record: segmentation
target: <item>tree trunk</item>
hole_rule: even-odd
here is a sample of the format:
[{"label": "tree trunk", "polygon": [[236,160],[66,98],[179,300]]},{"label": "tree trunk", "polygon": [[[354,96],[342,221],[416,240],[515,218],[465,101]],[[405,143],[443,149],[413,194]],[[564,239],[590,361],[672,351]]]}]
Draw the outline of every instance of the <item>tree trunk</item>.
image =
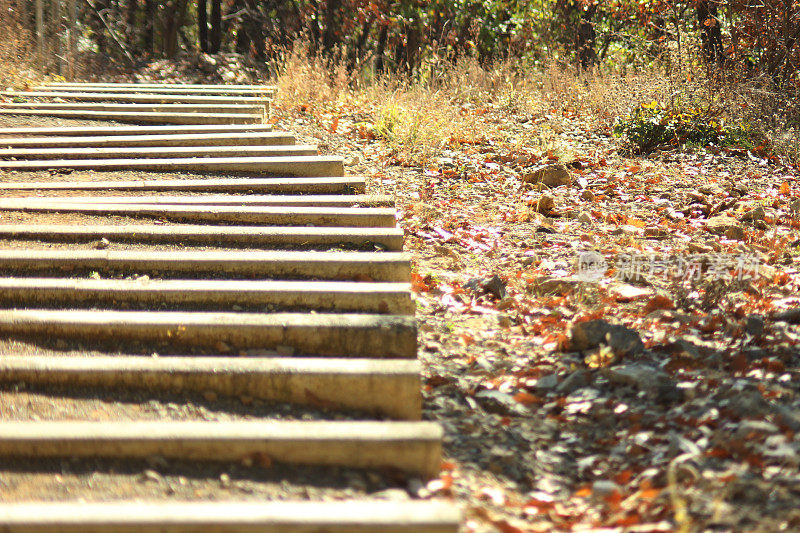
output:
[{"label": "tree trunk", "polygon": [[164,12],[162,41],[164,54],[168,57],[172,58],[177,54],[179,45],[178,36],[178,31],[183,24],[187,6],[187,0],[176,0],[166,4]]},{"label": "tree trunk", "polygon": [[56,62],[57,73],[62,75],[63,69],[62,61],[63,61],[61,13],[61,0],[53,0],[52,4],[51,21],[50,25],[52,34],[52,55]]},{"label": "tree trunk", "polygon": [[578,6],[580,17],[577,32],[577,53],[580,66],[583,70],[587,70],[597,64],[598,60],[595,48],[596,38],[596,34],[592,19],[596,11],[597,6],[593,4],[585,8]]},{"label": "tree trunk", "polygon": [[75,77],[75,64],[77,53],[77,30],[76,26],[77,16],[77,11],[76,0],[67,0],[67,10],[68,21],[66,37],[67,55],[67,76],[68,80],[73,81]]},{"label": "tree trunk", "polygon": [[699,0],[696,5],[696,10],[697,18],[700,29],[701,42],[704,59],[710,64],[716,64],[722,61],[723,55],[723,49],[721,31],[717,5],[713,0]]},{"label": "tree trunk", "polygon": [[385,50],[388,38],[388,33],[389,29],[388,24],[384,23],[381,28],[376,45],[376,54],[375,69],[376,73],[381,74],[385,71]]},{"label": "tree trunk", "polygon": [[255,57],[259,60],[264,60],[266,49],[266,37],[264,25],[261,21],[263,15],[258,6],[256,0],[246,0],[246,11],[243,21],[243,25],[246,29],[249,40],[249,47],[248,51],[255,50]]},{"label": "tree trunk", "polygon": [[155,0],[145,0],[145,15],[146,13],[143,37],[144,39],[143,48],[147,53],[147,55],[151,55],[155,49],[155,31],[156,9]]},{"label": "tree trunk", "polygon": [[355,46],[351,51],[348,66],[349,70],[353,70],[361,63],[364,53],[364,49],[367,43],[372,27],[375,22],[375,17],[374,15],[367,19],[362,28],[361,34]]},{"label": "tree trunk", "polygon": [[209,40],[209,52],[213,54],[219,53],[221,47],[222,35],[222,5],[221,0],[211,0],[211,28]]},{"label": "tree trunk", "polygon": [[37,61],[40,68],[43,66],[45,54],[44,18],[43,4],[43,0],[35,0],[35,20],[36,28],[37,50]]},{"label": "tree trunk", "polygon": [[128,0],[126,12],[126,32],[125,30],[127,45],[133,53],[136,53],[137,45],[137,33],[136,18],[138,6],[138,0]]},{"label": "tree trunk", "polygon": [[325,12],[325,26],[322,40],[323,52],[330,57],[332,56],[338,30],[336,23],[336,15],[341,9],[341,0],[328,0]]},{"label": "tree trunk", "polygon": [[197,7],[199,45],[199,47],[203,53],[208,53],[209,49],[208,23],[207,0],[198,0]]}]

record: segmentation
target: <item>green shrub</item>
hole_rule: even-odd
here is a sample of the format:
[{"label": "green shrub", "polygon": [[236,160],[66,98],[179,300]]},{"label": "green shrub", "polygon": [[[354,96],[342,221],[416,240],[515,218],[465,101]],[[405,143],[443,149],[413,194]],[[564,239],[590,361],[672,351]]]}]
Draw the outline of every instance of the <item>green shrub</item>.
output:
[{"label": "green shrub", "polygon": [[727,124],[718,114],[698,108],[679,110],[668,109],[655,102],[637,107],[629,116],[617,119],[613,129],[615,135],[624,137],[636,153],[648,153],[658,149],[666,149],[688,145],[701,146],[739,146],[749,149],[755,148],[756,140],[758,136],[756,130],[745,124]]}]

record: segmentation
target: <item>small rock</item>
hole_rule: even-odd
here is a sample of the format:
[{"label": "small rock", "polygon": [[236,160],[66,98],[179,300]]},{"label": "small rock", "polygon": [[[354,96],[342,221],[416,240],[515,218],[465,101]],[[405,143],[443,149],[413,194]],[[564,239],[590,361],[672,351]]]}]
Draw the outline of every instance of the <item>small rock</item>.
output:
[{"label": "small rock", "polygon": [[601,319],[587,321],[573,324],[570,333],[570,351],[582,351],[596,348],[602,345],[608,345],[616,355],[636,355],[644,351],[644,345],[638,332],[621,325],[615,325]]},{"label": "small rock", "polygon": [[800,212],[800,199],[797,199],[790,203],[789,206],[790,211],[795,212],[795,213]]},{"label": "small rock", "polygon": [[580,198],[587,201],[594,201],[595,197],[595,195],[592,191],[588,189],[584,189],[580,194]]},{"label": "small rock", "polygon": [[295,355],[295,351],[294,347],[287,345],[276,345],[275,350],[279,356],[286,357],[290,357]]},{"label": "small rock", "polygon": [[575,390],[587,386],[591,381],[591,374],[588,370],[580,369],[571,374],[558,385],[557,390],[558,392],[567,394]]},{"label": "small rock", "polygon": [[713,252],[713,247],[694,242],[690,242],[688,245],[688,250],[694,253],[707,254]]},{"label": "small rock", "polygon": [[154,470],[148,469],[143,472],[142,477],[143,480],[146,481],[158,482],[163,479],[161,475]]},{"label": "small rock", "polygon": [[598,480],[593,483],[592,488],[592,492],[593,496],[603,499],[607,498],[615,494],[620,492],[620,486],[613,482],[608,480]]},{"label": "small rock", "polygon": [[786,322],[790,324],[800,324],[800,308],[793,308],[778,313],[773,316],[776,321],[781,321]]},{"label": "small rock", "polygon": [[226,343],[222,341],[218,341],[214,346],[215,350],[222,353],[226,353],[231,351],[231,346]]},{"label": "small rock", "polygon": [[372,493],[371,496],[376,499],[395,501],[405,501],[411,499],[407,491],[402,489],[396,488],[391,488]]},{"label": "small rock", "polygon": [[222,473],[220,476],[220,485],[223,487],[229,487],[231,482],[231,480],[230,476],[226,473]]},{"label": "small rock", "polygon": [[110,246],[110,242],[107,238],[102,238],[102,239],[96,242],[94,246],[95,249],[105,249],[109,247]]},{"label": "small rock", "polygon": [[511,463],[516,456],[516,452],[503,446],[495,445],[490,448],[489,453],[493,461],[496,461],[502,463]]},{"label": "small rock", "polygon": [[665,238],[669,236],[669,232],[661,228],[655,227],[648,227],[644,229],[644,236],[648,238],[658,239]]},{"label": "small rock", "polygon": [[743,420],[738,423],[737,431],[736,431],[738,438],[744,438],[751,433],[774,434],[780,431],[779,427],[769,422],[761,420]]},{"label": "small rock", "polygon": [[603,368],[601,371],[610,383],[617,385],[625,385],[634,386],[640,390],[654,391],[662,384],[669,382],[669,377],[656,367],[644,364],[629,364]]},{"label": "small rock", "polygon": [[741,221],[750,222],[759,221],[764,219],[766,215],[764,208],[760,206],[746,212],[740,218]]},{"label": "small rock", "polygon": [[666,346],[667,350],[671,352],[676,357],[688,359],[699,359],[701,355],[700,347],[690,341],[683,339],[676,339],[674,342]]},{"label": "small rock", "polygon": [[495,390],[482,390],[475,394],[475,398],[486,411],[497,414],[504,415],[524,416],[529,414],[528,409],[514,400],[511,395]]},{"label": "small rock", "polygon": [[411,494],[417,496],[419,495],[420,491],[424,490],[425,486],[419,478],[413,477],[407,480],[407,491]]},{"label": "small rock", "polygon": [[555,208],[555,200],[553,196],[548,194],[542,194],[536,202],[532,203],[530,207],[531,211],[538,213],[548,213]]},{"label": "small rock", "polygon": [[472,278],[463,284],[462,287],[473,291],[480,294],[489,294],[502,301],[507,295],[505,283],[499,276],[495,275],[488,278]]},{"label": "small rock", "polygon": [[554,390],[559,384],[559,382],[557,374],[553,373],[541,377],[537,380],[534,387],[537,391],[542,392],[548,392]]},{"label": "small rock", "polygon": [[522,174],[522,180],[526,183],[541,183],[549,187],[556,187],[564,185],[571,185],[572,178],[567,168],[562,164],[554,164],[539,169],[530,173]]},{"label": "small rock", "polygon": [[535,280],[531,287],[532,289],[541,294],[557,294],[564,295],[572,292],[582,281],[573,277],[555,278],[543,277]]},{"label": "small rock", "polygon": [[580,223],[584,225],[588,225],[592,224],[593,220],[591,216],[584,212],[578,215],[576,220]]},{"label": "small rock", "polygon": [[609,292],[614,295],[615,299],[619,302],[629,302],[652,296],[653,292],[652,290],[639,287],[624,283],[620,283],[609,287]]},{"label": "small rock", "polygon": [[767,411],[769,406],[759,391],[747,389],[741,390],[732,395],[728,400],[728,407],[740,416],[744,417],[755,416],[761,416]]},{"label": "small rock", "polygon": [[718,235],[722,235],[731,240],[742,240],[745,236],[745,230],[738,224],[736,220],[724,215],[708,218],[705,227],[706,231]]},{"label": "small rock", "polygon": [[351,166],[358,165],[360,162],[360,158],[356,155],[352,155],[347,157],[344,161],[344,165],[347,166]]},{"label": "small rock", "polygon": [[213,56],[206,54],[201,54],[198,59],[199,67],[204,71],[209,73],[214,71],[217,67],[218,62]]},{"label": "small rock", "polygon": [[204,399],[209,402],[213,402],[217,401],[218,397],[218,395],[215,391],[207,390],[202,393]]},{"label": "small rock", "polygon": [[746,320],[745,325],[745,332],[749,335],[753,337],[759,337],[764,333],[765,323],[763,318],[757,315],[749,315]]},{"label": "small rock", "polygon": [[510,297],[506,297],[501,300],[496,306],[499,311],[503,311],[510,308],[514,305],[515,301],[514,299]]}]

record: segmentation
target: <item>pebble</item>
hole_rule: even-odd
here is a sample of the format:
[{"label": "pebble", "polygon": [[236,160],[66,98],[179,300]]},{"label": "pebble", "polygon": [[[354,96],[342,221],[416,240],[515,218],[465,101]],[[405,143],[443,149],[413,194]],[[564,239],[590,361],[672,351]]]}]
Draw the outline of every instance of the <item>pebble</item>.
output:
[{"label": "pebble", "polygon": [[407,491],[402,489],[396,488],[391,488],[376,492],[371,494],[371,497],[382,500],[399,501],[405,501],[410,500],[410,496]]}]

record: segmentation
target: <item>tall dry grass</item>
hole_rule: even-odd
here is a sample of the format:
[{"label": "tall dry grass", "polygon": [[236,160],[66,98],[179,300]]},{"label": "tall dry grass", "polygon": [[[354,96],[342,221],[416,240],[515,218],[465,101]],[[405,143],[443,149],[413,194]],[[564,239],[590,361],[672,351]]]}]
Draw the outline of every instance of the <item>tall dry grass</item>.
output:
[{"label": "tall dry grass", "polygon": [[0,0],[0,87],[25,88],[40,77],[35,68],[35,48],[32,36],[23,23],[24,14],[17,11],[19,2],[14,3],[7,0]]},{"label": "tall dry grass", "polygon": [[456,64],[444,63],[425,65],[419,76],[412,78],[390,73],[377,77],[371,71],[351,72],[343,65],[329,63],[308,53],[308,48],[300,45],[287,54],[277,66],[278,107],[290,112],[299,111],[315,116],[350,115],[383,139],[405,160],[424,165],[431,156],[455,145],[483,140],[509,142],[509,122],[561,116],[579,117],[593,129],[609,131],[615,121],[639,105],[655,101],[677,109],[704,106],[731,120],[746,122],[760,130],[779,153],[800,159],[796,119],[791,111],[792,99],[765,88],[763,83],[734,75],[724,80],[711,74],[697,61],[672,61],[666,65],[616,72],[599,70],[589,74],[558,66],[533,71],[521,69],[518,62],[511,60],[485,68],[468,58]]}]

